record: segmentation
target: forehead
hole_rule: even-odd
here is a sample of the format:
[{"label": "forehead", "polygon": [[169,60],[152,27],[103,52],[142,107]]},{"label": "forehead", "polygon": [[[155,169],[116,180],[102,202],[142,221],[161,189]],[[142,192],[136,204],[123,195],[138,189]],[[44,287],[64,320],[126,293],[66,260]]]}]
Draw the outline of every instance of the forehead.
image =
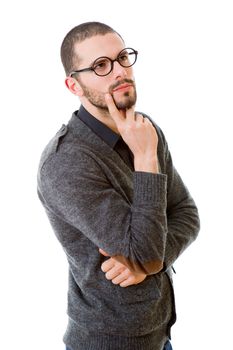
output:
[{"label": "forehead", "polygon": [[81,62],[91,63],[99,57],[104,56],[111,58],[115,58],[121,50],[125,48],[125,45],[122,39],[115,33],[109,33],[104,35],[97,35],[87,39],[82,42],[75,45],[75,51]]}]

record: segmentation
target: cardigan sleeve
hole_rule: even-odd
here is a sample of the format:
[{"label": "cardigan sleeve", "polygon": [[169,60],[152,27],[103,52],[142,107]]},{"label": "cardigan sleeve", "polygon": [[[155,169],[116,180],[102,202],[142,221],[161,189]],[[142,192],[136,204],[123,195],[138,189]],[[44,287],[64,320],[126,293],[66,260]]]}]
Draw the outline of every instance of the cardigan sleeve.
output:
[{"label": "cardigan sleeve", "polygon": [[157,129],[160,134],[163,146],[162,155],[161,157],[163,166],[163,171],[167,176],[167,228],[168,228],[166,240],[166,245],[164,259],[164,270],[168,269],[182,253],[196,238],[200,229],[200,221],[197,207],[190,193],[173,164],[172,158],[165,138],[161,130],[157,126]]},{"label": "cardigan sleeve", "polygon": [[101,248],[129,267],[131,271],[152,274],[159,272],[163,267],[167,233],[167,217],[166,213],[167,201],[167,176],[163,174],[157,174],[138,172],[133,172],[133,198],[132,203],[128,202],[112,185],[97,161],[84,150],[80,152],[68,151],[70,152],[53,152],[44,163],[39,173],[38,182],[39,197],[46,209],[61,220],[74,227],[95,245],[97,249]]}]

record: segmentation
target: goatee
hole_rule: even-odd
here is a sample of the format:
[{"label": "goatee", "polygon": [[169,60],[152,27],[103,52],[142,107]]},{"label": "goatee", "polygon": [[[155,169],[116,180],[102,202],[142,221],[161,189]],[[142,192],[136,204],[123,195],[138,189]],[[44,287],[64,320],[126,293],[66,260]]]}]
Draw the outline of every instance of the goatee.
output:
[{"label": "goatee", "polygon": [[[130,108],[136,104],[137,97],[135,85],[134,81],[130,79],[125,79],[120,81],[119,81],[111,86],[109,88],[109,92],[112,96],[116,106],[119,110],[125,110]],[[107,111],[108,113],[108,108],[105,101],[104,94],[94,89],[88,88],[79,80],[79,84],[80,84],[84,92],[85,96],[92,105],[106,112]],[[132,85],[133,92],[126,91],[122,96],[120,100],[116,100],[114,97],[114,89],[124,83],[128,83]]]}]

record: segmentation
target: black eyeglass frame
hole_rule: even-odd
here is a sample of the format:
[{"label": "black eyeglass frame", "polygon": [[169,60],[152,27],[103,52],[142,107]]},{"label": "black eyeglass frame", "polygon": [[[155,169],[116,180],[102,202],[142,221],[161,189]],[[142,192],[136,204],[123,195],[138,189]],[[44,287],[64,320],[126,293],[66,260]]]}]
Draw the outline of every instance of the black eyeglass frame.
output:
[{"label": "black eyeglass frame", "polygon": [[[113,69],[114,63],[116,60],[122,67],[127,68],[128,68],[135,64],[137,60],[138,51],[132,48],[123,48],[125,49],[121,50],[116,59],[113,60],[106,56],[102,56],[98,58],[93,62],[91,67],[85,68],[78,70],[73,71],[67,76],[71,77],[75,74],[77,73],[90,71],[94,71],[94,73],[98,76],[105,76],[111,73]],[[102,59],[104,58],[108,59],[111,63],[111,67],[110,71],[106,74],[103,75],[101,74],[96,73],[95,68],[93,67],[98,60]],[[121,54],[126,50],[132,50],[132,52],[128,54],[134,54],[135,56],[135,61],[131,64],[126,66],[122,64],[123,63],[119,61]]]}]

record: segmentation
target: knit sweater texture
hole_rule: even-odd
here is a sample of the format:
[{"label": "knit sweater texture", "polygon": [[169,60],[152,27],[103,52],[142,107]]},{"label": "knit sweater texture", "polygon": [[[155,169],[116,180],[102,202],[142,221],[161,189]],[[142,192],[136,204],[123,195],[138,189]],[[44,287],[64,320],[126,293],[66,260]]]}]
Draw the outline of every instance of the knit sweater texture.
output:
[{"label": "knit sweater texture", "polygon": [[[179,256],[197,236],[199,229],[199,218],[197,208],[189,192],[175,168],[164,136],[160,128],[155,124],[158,136],[158,155],[160,170],[158,174],[133,171],[111,147],[99,137],[74,113],[68,124],[63,126],[48,144],[42,154],[38,172],[38,195],[45,209],[53,229],[65,252],[69,263],[68,313],[69,321],[63,342],[73,350],[161,350],[170,335],[170,329],[175,320],[175,309],[171,273],[171,267]],[[141,284],[123,288],[108,281],[101,269],[101,264],[107,259],[99,253],[99,247],[120,261],[124,262],[133,271],[145,272],[148,276]],[[163,263],[163,270],[157,271],[158,261]]]}]

